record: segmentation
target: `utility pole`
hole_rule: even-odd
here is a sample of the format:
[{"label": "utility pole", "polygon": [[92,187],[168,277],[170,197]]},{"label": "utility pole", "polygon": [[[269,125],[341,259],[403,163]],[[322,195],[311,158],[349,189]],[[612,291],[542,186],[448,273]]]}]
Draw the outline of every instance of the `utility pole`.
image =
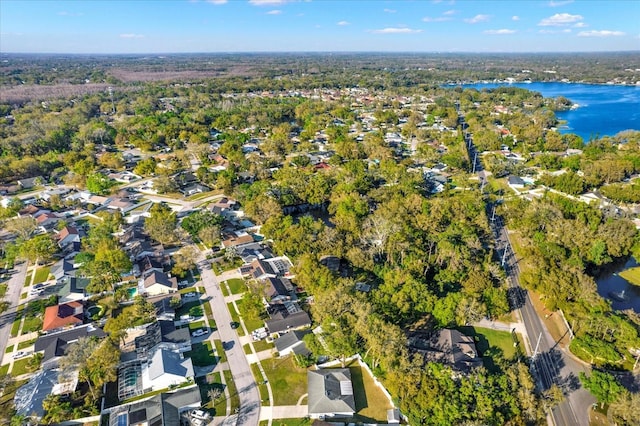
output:
[{"label": "utility pole", "polygon": [[113,96],[113,89],[110,85],[108,88],[108,93],[109,93],[112,106],[112,114],[115,114],[115,108]]},{"label": "utility pole", "polygon": [[476,167],[477,155],[477,151],[474,155],[473,164],[473,168],[472,173],[475,173]]}]

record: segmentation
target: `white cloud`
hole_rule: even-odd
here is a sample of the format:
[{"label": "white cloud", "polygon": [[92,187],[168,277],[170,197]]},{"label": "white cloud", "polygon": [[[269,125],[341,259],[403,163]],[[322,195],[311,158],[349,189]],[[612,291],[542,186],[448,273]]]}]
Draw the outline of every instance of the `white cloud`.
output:
[{"label": "white cloud", "polygon": [[434,17],[429,17],[427,16],[422,19],[423,22],[441,22],[450,21],[452,18],[444,16],[438,17],[432,18]]},{"label": "white cloud", "polygon": [[390,9],[386,8],[382,10],[386,13],[395,13],[398,11],[394,9]]},{"label": "white cloud", "polygon": [[542,19],[538,24],[540,26],[563,26],[578,22],[583,20],[583,16],[579,15],[573,15],[566,13],[559,13],[561,14],[556,14],[550,17]]},{"label": "white cloud", "polygon": [[620,31],[602,30],[592,30],[590,31],[583,31],[579,33],[578,34],[579,37],[600,37],[621,36],[625,34],[625,33]]},{"label": "white cloud", "polygon": [[551,7],[556,7],[563,6],[568,4],[573,3],[574,0],[566,0],[556,1],[552,0],[547,4]]},{"label": "white cloud", "polygon": [[370,32],[378,34],[402,34],[419,33],[423,31],[420,29],[414,29],[403,27],[387,27],[387,28],[372,30]]},{"label": "white cloud", "polygon": [[500,29],[496,30],[488,30],[484,31],[485,34],[494,35],[505,35],[512,34],[516,33],[516,30],[508,29]]},{"label": "white cloud", "polygon": [[336,25],[341,26],[345,26],[350,25],[350,22],[346,21],[342,20],[344,21],[340,21],[336,23]]},{"label": "white cloud", "polygon": [[216,5],[220,5],[225,4],[229,1],[227,0],[207,0],[207,2]]},{"label": "white cloud", "polygon": [[141,34],[129,33],[125,33],[119,35],[120,38],[129,39],[137,39],[144,38],[145,36]]},{"label": "white cloud", "polygon": [[511,20],[514,21],[519,21],[520,19],[520,17],[516,15],[512,16]]},{"label": "white cloud", "polygon": [[453,15],[457,13],[457,11],[452,9],[453,10],[448,10],[442,13],[444,14],[442,15],[449,16]]},{"label": "white cloud", "polygon": [[489,20],[490,19],[490,15],[483,14],[479,14],[471,18],[463,20],[468,23],[473,24],[481,22],[485,22]]},{"label": "white cloud", "polygon": [[589,26],[585,23],[583,22],[579,22],[573,25],[574,28],[584,28]]},{"label": "white cloud", "polygon": [[273,10],[266,12],[266,14],[271,15],[279,15],[283,13],[281,12],[283,11],[275,9],[277,10]]},{"label": "white cloud", "polygon": [[287,0],[249,0],[249,3],[256,6],[266,6],[281,5],[287,2]]}]

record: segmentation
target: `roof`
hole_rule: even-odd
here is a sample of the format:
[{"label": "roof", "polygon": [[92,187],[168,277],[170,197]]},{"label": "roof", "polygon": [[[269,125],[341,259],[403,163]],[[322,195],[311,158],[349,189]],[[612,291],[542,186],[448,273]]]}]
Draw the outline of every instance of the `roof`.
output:
[{"label": "roof", "polygon": [[81,302],[74,301],[54,306],[50,306],[45,309],[42,330],[44,331],[53,330],[67,326],[73,325],[82,324],[84,319],[84,307]]},{"label": "roof", "polygon": [[153,271],[149,276],[144,279],[144,288],[148,288],[154,285],[158,284],[166,287],[173,288],[177,289],[177,280],[175,277],[169,278],[166,274],[157,271]]},{"label": "roof", "polygon": [[158,394],[146,400],[116,407],[108,414],[109,418],[108,426],[120,426],[120,419],[126,419],[126,426],[146,421],[148,425],[157,426],[174,426],[180,424],[180,412],[189,407],[196,407],[201,405],[201,397],[199,389],[196,385],[186,389],[181,389],[175,392]]},{"label": "roof", "polygon": [[57,262],[51,267],[50,272],[56,279],[60,279],[66,275],[72,275],[71,272],[73,272],[74,268],[72,264],[63,259]]},{"label": "roof", "polygon": [[523,179],[517,176],[510,175],[508,178],[508,184],[511,185],[524,185],[525,183]]},{"label": "roof", "polygon": [[174,321],[162,320],[158,320],[157,323],[159,324],[161,332],[161,340],[162,342],[178,344],[190,341],[190,337],[189,328],[184,328],[176,329]]},{"label": "roof", "polygon": [[428,342],[429,347],[426,352],[426,356],[428,360],[444,362],[461,370],[467,370],[470,368],[482,365],[482,359],[478,355],[473,337],[467,336],[454,329],[442,329],[435,333]]},{"label": "roof", "polygon": [[52,393],[54,387],[58,382],[58,371],[52,370],[42,370],[37,373],[24,385],[17,389],[14,399],[17,414],[28,416],[34,414],[39,418],[44,417],[44,411],[42,407],[42,402],[48,395]]},{"label": "roof", "polygon": [[289,293],[283,282],[278,279],[270,277],[267,277],[265,281],[264,293],[266,298],[269,300],[279,296],[289,296]]},{"label": "roof", "polygon": [[285,334],[274,341],[276,348],[278,352],[282,352],[290,348],[295,345],[302,343],[304,346],[303,337],[311,332],[309,331],[294,331]]},{"label": "roof", "polygon": [[266,321],[266,326],[271,333],[286,331],[311,325],[311,320],[308,314],[304,311],[300,311],[290,314],[280,311],[277,314],[272,316],[272,319]]},{"label": "roof", "polygon": [[354,414],[356,409],[350,370],[348,368],[332,369],[308,370],[308,413],[311,414]]},{"label": "roof", "polygon": [[45,363],[59,357],[64,356],[68,345],[75,342],[79,339],[85,337],[90,337],[94,336],[100,338],[106,336],[103,330],[92,325],[86,325],[63,331],[56,333],[52,333],[40,336],[35,342],[34,352],[44,351],[42,363]]},{"label": "roof", "polygon": [[182,359],[178,353],[173,352],[163,349],[159,349],[154,352],[148,363],[149,380],[153,380],[165,374],[168,374],[185,378],[194,376],[193,366],[190,358]]},{"label": "roof", "polygon": [[61,230],[60,230],[56,237],[57,237],[58,240],[62,240],[68,236],[71,235],[79,235],[79,231],[75,228],[70,226],[66,226]]}]

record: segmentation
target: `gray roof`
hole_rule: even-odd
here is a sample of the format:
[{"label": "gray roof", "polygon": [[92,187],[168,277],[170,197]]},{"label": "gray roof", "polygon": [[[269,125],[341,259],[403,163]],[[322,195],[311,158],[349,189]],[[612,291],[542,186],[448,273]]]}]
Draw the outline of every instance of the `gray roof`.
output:
[{"label": "gray roof", "polygon": [[38,338],[35,343],[34,350],[36,352],[44,351],[43,363],[60,356],[63,356],[68,344],[77,341],[79,338],[84,337],[95,336],[100,338],[106,336],[103,330],[92,325],[88,324],[88,325],[79,326],[69,330],[43,335]]},{"label": "gray roof", "polygon": [[191,359],[182,359],[178,353],[173,352],[163,349],[157,349],[148,363],[149,375],[150,380],[153,380],[165,374],[170,374],[183,377],[193,377],[194,375],[193,367]]},{"label": "gray roof", "polygon": [[70,276],[75,275],[75,270],[72,264],[63,259],[57,262],[52,266],[50,270],[50,274],[54,275],[57,280],[61,279],[63,276],[68,275]]},{"label": "gray roof", "polygon": [[483,364],[482,360],[478,355],[473,337],[467,336],[454,329],[442,329],[433,335],[429,341],[426,356],[428,361],[444,362],[461,370],[467,370],[473,367],[481,366]]},{"label": "gray roof", "polygon": [[303,338],[305,335],[310,333],[310,331],[295,331],[287,333],[282,336],[278,338],[274,341],[277,351],[281,352],[297,344],[302,343],[304,346]]},{"label": "gray roof", "polygon": [[[116,407],[108,414],[109,418],[109,425],[112,426],[123,424],[127,426],[136,424],[146,421],[148,425],[157,426],[175,426],[180,424],[180,412],[189,407],[197,407],[201,405],[201,397],[199,389],[196,385],[190,388],[178,390],[174,392],[155,395],[149,399],[144,401]],[[126,422],[119,423],[118,418],[126,418]]]},{"label": "gray roof", "polygon": [[286,315],[282,311],[265,322],[268,329],[271,333],[287,331],[291,329],[299,328],[311,325],[311,320],[308,314],[302,310],[301,311]]},{"label": "gray roof", "polygon": [[352,415],[356,412],[355,405],[355,401],[350,371],[348,368],[332,369],[308,370],[308,414],[348,414]]},{"label": "gray roof", "polygon": [[144,287],[147,288],[156,284],[159,284],[171,288],[177,288],[177,280],[175,277],[169,278],[166,274],[157,271],[153,271],[149,276],[144,279]]},{"label": "gray roof", "polygon": [[42,370],[37,373],[24,385],[17,389],[14,399],[17,413],[21,415],[29,416],[34,414],[39,418],[44,417],[44,411],[42,407],[42,403],[46,396],[52,393],[54,387],[58,382],[58,371],[50,370]]},{"label": "gray roof", "polygon": [[161,338],[163,342],[172,343],[178,344],[190,341],[190,337],[189,328],[183,328],[177,329],[173,321],[163,320],[158,320],[161,330]]}]

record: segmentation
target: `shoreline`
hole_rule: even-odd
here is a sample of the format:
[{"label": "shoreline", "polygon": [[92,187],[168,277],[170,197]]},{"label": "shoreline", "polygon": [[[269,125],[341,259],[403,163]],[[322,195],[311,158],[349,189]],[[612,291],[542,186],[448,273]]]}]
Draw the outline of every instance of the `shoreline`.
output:
[{"label": "shoreline", "polygon": [[611,82],[599,83],[576,81],[567,81],[557,80],[549,81],[527,80],[517,81],[499,80],[496,79],[492,80],[465,81],[461,82],[446,82],[444,86],[461,86],[482,85],[480,84],[490,85],[494,84],[507,86],[511,85],[542,84],[556,83],[559,84],[576,84],[602,86],[614,86],[636,88],[640,88],[640,81],[636,83],[623,83]]}]

